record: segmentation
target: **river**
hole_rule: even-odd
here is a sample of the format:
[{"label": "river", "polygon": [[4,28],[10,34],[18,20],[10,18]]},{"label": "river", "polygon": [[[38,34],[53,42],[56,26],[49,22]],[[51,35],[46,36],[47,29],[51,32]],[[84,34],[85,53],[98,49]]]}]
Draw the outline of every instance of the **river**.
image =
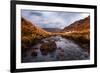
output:
[{"label": "river", "polygon": [[[33,49],[32,49],[26,52],[27,56],[23,57],[22,61],[25,62],[41,62],[56,61],[63,61],[78,60],[85,60],[89,59],[89,53],[84,50],[84,48],[82,48],[77,44],[71,40],[66,39],[61,37],[62,36],[51,36],[51,37],[43,39],[37,44],[32,47],[32,48],[36,48],[34,53],[33,52],[33,56],[32,57],[32,52],[35,50]],[[56,47],[57,47],[55,51],[52,52],[45,55],[42,54],[40,48],[40,46],[44,43],[49,43],[50,41],[54,41],[56,43]]]}]

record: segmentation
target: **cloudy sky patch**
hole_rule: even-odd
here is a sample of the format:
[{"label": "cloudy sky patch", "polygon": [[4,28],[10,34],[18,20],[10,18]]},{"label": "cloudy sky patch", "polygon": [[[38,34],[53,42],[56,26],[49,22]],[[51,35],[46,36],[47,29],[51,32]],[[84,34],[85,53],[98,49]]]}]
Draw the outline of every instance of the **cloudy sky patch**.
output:
[{"label": "cloudy sky patch", "polygon": [[30,21],[33,23],[38,24],[36,25],[42,28],[58,28],[62,29],[67,26],[68,26],[72,23],[78,20],[83,19],[89,16],[89,13],[82,13],[76,12],[78,13],[74,12],[60,12],[46,11],[41,11],[27,10],[21,10],[21,16]]}]

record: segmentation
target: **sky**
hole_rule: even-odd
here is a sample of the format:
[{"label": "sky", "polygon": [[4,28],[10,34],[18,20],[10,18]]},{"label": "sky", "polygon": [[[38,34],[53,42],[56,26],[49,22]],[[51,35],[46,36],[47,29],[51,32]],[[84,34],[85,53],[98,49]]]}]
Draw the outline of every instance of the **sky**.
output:
[{"label": "sky", "polygon": [[27,10],[21,10],[21,16],[26,19],[30,21],[34,24],[35,24],[40,27],[43,28],[58,28],[62,29],[67,26],[68,26],[74,22],[79,20],[82,19],[83,19],[89,16],[89,13],[85,13],[73,12],[67,12],[55,11],[57,12],[51,11],[41,11]]}]

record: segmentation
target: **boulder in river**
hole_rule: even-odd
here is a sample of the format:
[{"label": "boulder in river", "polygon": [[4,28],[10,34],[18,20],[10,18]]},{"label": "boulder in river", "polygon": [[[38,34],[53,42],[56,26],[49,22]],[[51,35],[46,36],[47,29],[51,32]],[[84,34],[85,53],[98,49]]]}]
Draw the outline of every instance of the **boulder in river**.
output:
[{"label": "boulder in river", "polygon": [[32,57],[36,57],[37,56],[37,52],[35,51],[34,50],[31,54]]},{"label": "boulder in river", "polygon": [[40,46],[40,50],[42,54],[47,54],[55,51],[57,47],[56,43],[53,41],[49,41],[48,43],[44,43]]}]

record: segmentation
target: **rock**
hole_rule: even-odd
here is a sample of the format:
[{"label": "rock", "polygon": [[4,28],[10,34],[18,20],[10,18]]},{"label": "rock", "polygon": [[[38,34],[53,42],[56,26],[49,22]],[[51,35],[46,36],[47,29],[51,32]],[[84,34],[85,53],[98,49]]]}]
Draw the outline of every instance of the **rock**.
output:
[{"label": "rock", "polygon": [[36,50],[39,48],[34,48]]},{"label": "rock", "polygon": [[28,55],[26,53],[22,53],[22,57],[26,57]]},{"label": "rock", "polygon": [[37,56],[37,52],[35,51],[34,50],[31,54],[32,57],[36,57]]},{"label": "rock", "polygon": [[64,53],[64,50],[63,49],[59,47],[58,50]]},{"label": "rock", "polygon": [[64,52],[59,52],[59,58],[60,60],[64,60],[65,56],[64,58]]},{"label": "rock", "polygon": [[41,54],[45,56],[49,54],[48,53],[47,51],[41,51]]},{"label": "rock", "polygon": [[55,51],[57,47],[56,43],[53,41],[49,41],[48,43],[44,43],[40,46],[40,50],[42,54],[47,54]]}]

